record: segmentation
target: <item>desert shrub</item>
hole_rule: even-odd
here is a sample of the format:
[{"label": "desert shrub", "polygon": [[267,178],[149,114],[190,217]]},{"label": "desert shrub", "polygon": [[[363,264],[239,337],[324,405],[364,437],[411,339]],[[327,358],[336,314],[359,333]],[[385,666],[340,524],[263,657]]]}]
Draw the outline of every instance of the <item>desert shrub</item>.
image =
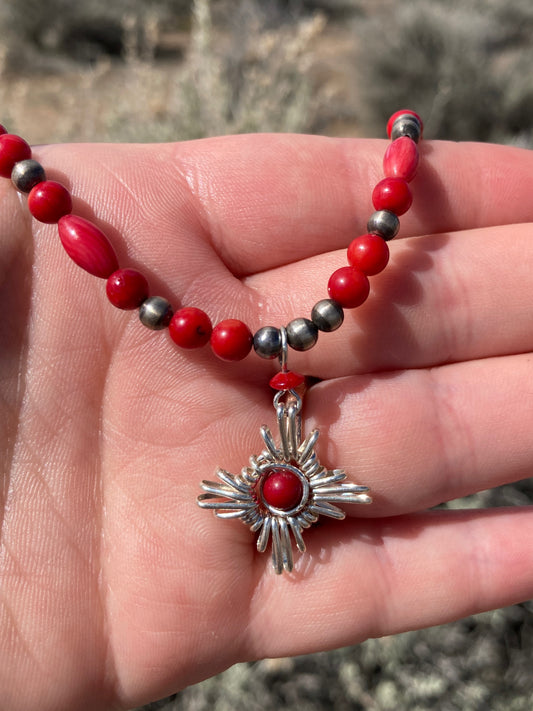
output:
[{"label": "desert shrub", "polygon": [[512,11],[510,5],[499,0],[491,0],[487,3],[474,2],[468,5],[442,0],[431,3],[418,0],[385,13],[377,12],[357,24],[355,31],[360,50],[361,63],[358,75],[362,98],[362,118],[368,128],[383,121],[398,106],[415,106],[425,116],[427,136],[460,140],[510,140],[531,131],[531,106],[533,102],[533,83],[530,71],[524,70],[533,60],[533,52],[529,41],[525,41],[533,27],[533,11],[529,3],[517,3]]}]

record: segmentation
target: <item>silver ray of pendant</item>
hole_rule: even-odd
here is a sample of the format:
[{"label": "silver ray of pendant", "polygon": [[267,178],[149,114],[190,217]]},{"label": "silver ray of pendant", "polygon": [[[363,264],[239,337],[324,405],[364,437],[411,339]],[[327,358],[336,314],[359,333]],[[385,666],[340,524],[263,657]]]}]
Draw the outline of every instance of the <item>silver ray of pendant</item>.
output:
[{"label": "silver ray of pendant", "polygon": [[302,440],[301,411],[302,402],[295,390],[285,390],[277,393],[274,399],[280,438],[279,444],[276,443],[269,428],[263,425],[260,432],[266,449],[258,456],[252,456],[249,465],[243,468],[240,475],[234,476],[221,468],[216,472],[220,482],[203,481],[201,485],[204,492],[198,498],[199,507],[214,510],[216,516],[225,519],[238,518],[254,532],[259,532],[256,548],[263,553],[271,540],[273,568],[277,574],[294,569],[291,533],[299,551],[305,551],[302,531],[316,522],[320,515],[344,520],[346,513],[334,504],[368,504],[372,502],[368,487],[348,482],[344,471],[340,469],[328,470],[320,464],[315,449],[320,432],[316,429]]}]

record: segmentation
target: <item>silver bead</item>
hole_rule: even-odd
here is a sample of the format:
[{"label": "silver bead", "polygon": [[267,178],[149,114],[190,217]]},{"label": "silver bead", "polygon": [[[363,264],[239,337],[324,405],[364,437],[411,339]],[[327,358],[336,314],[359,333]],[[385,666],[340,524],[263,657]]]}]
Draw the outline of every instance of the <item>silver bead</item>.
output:
[{"label": "silver bead", "polygon": [[139,309],[139,316],[141,323],[152,330],[161,330],[167,327],[172,319],[173,313],[171,305],[165,298],[157,296],[153,296],[147,298],[141,305]]},{"label": "silver bead", "polygon": [[394,140],[400,137],[407,136],[411,138],[416,143],[418,143],[421,133],[421,125],[417,118],[410,114],[401,114],[394,122],[391,134],[391,140]]},{"label": "silver bead", "polygon": [[271,326],[267,326],[260,329],[254,334],[253,341],[255,352],[261,357],[267,359],[271,359],[276,357],[280,354],[282,346],[282,342],[280,330],[278,328]]},{"label": "silver bead", "polygon": [[318,337],[318,330],[315,324],[307,318],[297,318],[292,321],[286,326],[287,340],[290,347],[298,351],[306,351],[313,347],[317,341]]},{"label": "silver bead", "polygon": [[374,213],[367,222],[367,232],[377,234],[387,241],[393,239],[398,233],[400,226],[399,218],[393,212],[386,210],[381,210]]},{"label": "silver bead", "polygon": [[12,169],[11,178],[13,183],[17,190],[26,193],[30,192],[33,187],[46,179],[45,173],[44,169],[40,163],[32,159],[28,159],[17,162]]},{"label": "silver bead", "polygon": [[323,299],[315,304],[312,310],[311,318],[316,327],[321,331],[326,332],[330,332],[336,330],[342,325],[344,318],[344,311],[340,304],[331,299]]}]

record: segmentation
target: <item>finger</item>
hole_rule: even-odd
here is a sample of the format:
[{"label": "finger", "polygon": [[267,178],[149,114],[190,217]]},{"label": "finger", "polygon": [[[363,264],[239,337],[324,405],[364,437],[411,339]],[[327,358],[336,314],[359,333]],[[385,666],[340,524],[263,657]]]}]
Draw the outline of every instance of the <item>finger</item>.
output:
[{"label": "finger", "polygon": [[[111,226],[118,248],[144,263],[156,253],[168,263],[168,249],[180,264],[180,289],[185,289],[198,274],[182,268],[190,261],[194,268],[197,262],[192,235],[200,235],[213,246],[231,272],[238,275],[254,273],[330,250],[346,247],[353,237],[366,231],[366,223],[373,210],[370,197],[374,184],[383,177],[382,158],[388,142],[285,135],[228,137],[156,146],[61,146],[40,148],[36,153],[54,178],[64,176],[77,199],[74,210],[94,215],[102,224]],[[523,222],[533,219],[533,207],[529,198],[533,184],[533,163],[529,152],[497,145],[434,143],[421,145],[424,154],[418,175],[412,183],[415,205],[402,221],[402,236]],[[155,273],[165,273],[166,263]]]},{"label": "finger", "polygon": [[[533,350],[530,304],[533,300],[533,284],[528,256],[531,249],[530,225],[511,225],[435,236],[405,239],[391,245],[392,255],[390,265],[380,274],[371,278],[371,294],[360,308],[346,310],[343,327],[333,333],[319,334],[318,346],[304,354],[291,353],[291,368],[320,377],[333,377],[356,373],[415,367],[426,367],[451,362]],[[347,262],[344,254],[336,252],[248,278],[244,283],[257,294],[257,302],[268,305],[268,314],[258,308],[259,325],[286,323],[297,316],[310,317],[312,306],[327,295],[326,286],[329,274]]]},{"label": "finger", "polygon": [[370,522],[334,523],[308,536],[308,550],[292,576],[281,579],[274,575],[265,575],[255,593],[250,610],[247,657],[293,655],[354,644],[366,639],[444,623],[476,613],[526,600],[533,594],[533,552],[530,541],[533,531],[533,509],[478,511],[442,511]]},{"label": "finger", "polygon": [[[382,162],[387,141],[342,140],[289,135],[227,138],[193,144],[179,144],[176,155],[180,169],[197,201],[207,229],[219,253],[235,274],[246,274],[347,245],[354,236],[366,232],[367,220],[374,210],[371,200],[372,188],[383,176]],[[413,182],[414,206],[402,221],[402,236],[449,231],[532,220],[533,209],[528,203],[533,181],[533,160],[528,152],[493,145],[422,142],[419,173]]]},{"label": "finger", "polygon": [[533,366],[530,355],[518,355],[451,365],[429,370],[415,370],[326,381],[310,389],[307,395],[308,430],[317,425],[321,431],[319,455],[328,468],[344,467],[353,481],[370,486],[373,498],[373,506],[349,508],[356,516],[383,516],[419,510],[482,490],[530,476],[533,457],[531,426],[533,419],[533,398],[524,384],[531,381]]}]

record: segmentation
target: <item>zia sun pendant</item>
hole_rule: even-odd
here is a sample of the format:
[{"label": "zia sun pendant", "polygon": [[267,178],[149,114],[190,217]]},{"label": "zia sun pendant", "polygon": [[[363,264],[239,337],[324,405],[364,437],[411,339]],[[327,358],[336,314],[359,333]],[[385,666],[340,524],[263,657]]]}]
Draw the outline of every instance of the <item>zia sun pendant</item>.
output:
[{"label": "zia sun pendant", "polygon": [[320,515],[344,520],[346,513],[334,504],[368,504],[372,502],[368,487],[351,483],[345,483],[346,475],[342,469],[328,470],[320,464],[314,448],[320,433],[316,428],[302,441],[301,412],[302,401],[294,389],[277,392],[274,399],[280,438],[279,446],[275,441],[269,428],[262,425],[261,434],[265,447],[260,456],[251,456],[249,466],[244,467],[240,475],[234,476],[221,468],[216,473],[221,482],[202,481],[203,492],[198,498],[199,507],[213,510],[216,516],[223,519],[239,519],[254,532],[258,532],[257,546],[258,552],[264,552],[271,540],[273,568],[277,574],[293,569],[292,535],[299,551],[305,551],[302,531],[316,522]]}]

